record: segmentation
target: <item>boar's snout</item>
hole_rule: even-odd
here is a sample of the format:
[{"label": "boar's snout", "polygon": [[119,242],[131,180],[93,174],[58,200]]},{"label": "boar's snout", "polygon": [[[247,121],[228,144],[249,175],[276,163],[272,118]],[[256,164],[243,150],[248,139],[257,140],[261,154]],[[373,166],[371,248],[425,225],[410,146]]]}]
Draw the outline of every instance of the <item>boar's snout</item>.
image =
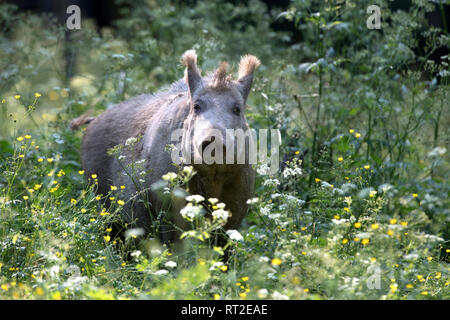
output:
[{"label": "boar's snout", "polygon": [[223,138],[216,135],[212,135],[204,138],[202,142],[199,145],[199,153],[202,158],[202,162],[206,164],[221,164],[225,163],[226,153],[226,144]]}]

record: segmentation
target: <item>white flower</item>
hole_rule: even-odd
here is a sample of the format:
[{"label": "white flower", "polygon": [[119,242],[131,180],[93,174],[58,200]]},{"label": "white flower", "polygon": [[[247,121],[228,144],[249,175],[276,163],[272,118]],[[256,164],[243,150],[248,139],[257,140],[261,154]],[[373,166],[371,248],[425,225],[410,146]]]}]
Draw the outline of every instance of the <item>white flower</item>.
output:
[{"label": "white flower", "polygon": [[280,293],[277,291],[276,291],[272,293],[272,299],[277,300],[289,300],[289,297],[286,295],[284,295]]},{"label": "white flower", "polygon": [[129,146],[135,144],[137,142],[137,138],[135,137],[131,137],[127,139],[125,143],[126,146]]},{"label": "white flower", "polygon": [[344,223],[348,222],[350,220],[346,219],[342,219],[336,220],[338,219],[332,219],[332,221],[333,223],[338,225]]},{"label": "white flower", "polygon": [[220,199],[214,198],[209,198],[208,201],[210,203],[213,205],[215,205],[219,200]]},{"label": "white flower", "polygon": [[281,214],[279,213],[272,213],[274,214],[270,214],[267,216],[271,219],[274,219],[275,220],[281,217]]},{"label": "white flower", "polygon": [[445,147],[437,147],[428,153],[428,157],[434,157],[441,156],[445,154],[447,150]]},{"label": "white flower", "polygon": [[209,271],[213,271],[224,265],[223,262],[215,262],[209,269]]},{"label": "white flower", "polygon": [[248,199],[246,203],[249,204],[253,204],[258,202],[259,200],[259,198],[255,197],[254,198]]},{"label": "white flower", "polygon": [[294,168],[285,168],[282,174],[284,178],[293,177],[302,175],[302,169],[298,167]]},{"label": "white flower", "polygon": [[162,176],[162,179],[166,181],[170,181],[174,180],[177,176],[177,174],[173,172],[168,172],[168,173]]},{"label": "white flower", "polygon": [[271,205],[267,205],[263,207],[260,210],[261,215],[269,215],[271,210]]},{"label": "white flower", "polygon": [[268,290],[264,288],[257,291],[257,293],[258,297],[262,299],[266,298],[268,295]]},{"label": "white flower", "polygon": [[227,221],[229,215],[228,211],[226,211],[222,209],[219,209],[212,212],[212,217],[213,215],[214,219],[220,220]]},{"label": "white flower", "polygon": [[138,257],[143,253],[139,250],[135,250],[137,251],[133,251],[131,254],[132,257]]},{"label": "white flower", "polygon": [[142,228],[134,228],[127,230],[125,233],[125,237],[127,238],[131,237],[135,238],[139,236],[141,236],[145,234],[145,230]]},{"label": "white flower", "polygon": [[203,196],[199,195],[189,195],[191,196],[187,196],[186,199],[187,201],[192,202],[199,203],[205,200],[205,198]]},{"label": "white flower", "polygon": [[264,181],[264,186],[269,186],[274,187],[280,185],[280,183],[278,179],[266,179],[268,180]]},{"label": "white flower", "polygon": [[233,229],[231,230],[226,231],[226,234],[229,236],[231,240],[239,241],[243,241],[244,239],[242,235],[236,230]]},{"label": "white flower", "polygon": [[219,203],[215,206],[219,209],[224,209],[226,205],[224,205],[226,204],[221,202]]},{"label": "white flower", "polygon": [[184,172],[188,174],[189,174],[193,171],[193,167],[191,166],[185,166],[183,169]]},{"label": "white flower", "polygon": [[170,268],[175,268],[177,265],[177,263],[173,261],[168,261],[165,263],[165,267]]},{"label": "white flower", "polygon": [[256,169],[258,170],[256,170],[259,175],[269,175],[270,171],[270,167],[265,164],[263,164]]},{"label": "white flower", "polygon": [[165,269],[160,269],[162,270],[159,270],[155,272],[154,271],[154,275],[165,275],[169,273],[169,271]]},{"label": "white flower", "polygon": [[194,206],[191,204],[189,204],[182,209],[181,209],[180,213],[184,219],[191,220],[201,215],[202,208],[199,206]]},{"label": "white flower", "polygon": [[333,188],[333,186],[327,182],[326,181],[322,181],[321,184],[322,187],[325,188]]}]

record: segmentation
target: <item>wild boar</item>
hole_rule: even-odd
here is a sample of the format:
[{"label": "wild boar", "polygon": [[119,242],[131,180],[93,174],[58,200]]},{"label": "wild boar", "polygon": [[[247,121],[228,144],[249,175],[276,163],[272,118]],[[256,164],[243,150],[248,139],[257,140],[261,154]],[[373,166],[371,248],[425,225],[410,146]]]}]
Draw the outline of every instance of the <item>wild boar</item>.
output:
[{"label": "wild boar", "polygon": [[[223,138],[216,142],[222,143],[224,153],[237,153],[226,144],[226,129],[248,129],[248,124],[244,114],[247,99],[252,85],[254,71],[260,64],[259,59],[251,55],[241,57],[237,79],[233,80],[228,73],[226,62],[222,63],[214,73],[203,77],[197,66],[197,56],[193,49],[185,52],[181,59],[185,66],[185,77],[172,84],[169,88],[153,94],[144,94],[114,106],[95,118],[83,116],[73,120],[71,125],[74,129],[85,123],[89,123],[82,141],[81,154],[82,162],[87,178],[96,173],[98,179],[98,193],[105,195],[109,192],[111,186],[126,186],[121,197],[128,200],[122,211],[122,216],[130,227],[143,229],[148,234],[152,229],[152,223],[161,208],[161,201],[156,192],[152,191],[151,186],[169,172],[176,171],[171,155],[166,149],[167,145],[172,144],[171,135],[175,130],[183,130],[182,147],[184,152],[196,160],[201,159],[203,150],[215,139],[210,137],[212,132],[219,132]],[[194,160],[193,167],[196,173],[189,183],[189,193],[202,195],[205,199],[216,198],[225,203],[231,214],[224,229],[237,229],[248,211],[247,200],[253,197],[255,174],[249,162],[225,164],[214,163],[210,164]],[[136,137],[142,137],[129,148],[123,148],[125,161],[135,161],[143,163],[146,174],[142,177],[144,192],[140,196],[141,201],[130,201],[136,199],[137,185],[131,174],[124,174],[125,167],[117,158],[109,155],[108,150],[118,145],[130,144]],[[188,230],[188,223],[181,217],[178,206],[172,218],[172,227],[161,230],[160,238],[165,243],[176,241],[180,234],[180,230]]]}]

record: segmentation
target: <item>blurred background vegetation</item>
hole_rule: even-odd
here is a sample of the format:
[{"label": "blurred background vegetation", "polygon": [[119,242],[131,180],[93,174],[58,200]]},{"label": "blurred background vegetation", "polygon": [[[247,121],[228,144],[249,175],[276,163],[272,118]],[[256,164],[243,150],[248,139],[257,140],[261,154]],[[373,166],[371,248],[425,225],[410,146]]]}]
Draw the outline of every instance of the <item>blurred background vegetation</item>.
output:
[{"label": "blurred background vegetation", "polygon": [[[15,137],[28,133],[39,139],[42,152],[61,159],[61,167],[68,173],[81,169],[78,154],[81,134],[69,131],[68,122],[88,110],[94,116],[112,105],[138,94],[156,91],[183,76],[183,68],[179,59],[184,51],[193,48],[198,52],[200,69],[209,71],[225,60],[230,62],[236,72],[240,56],[250,52],[262,60],[249,101],[248,121],[253,128],[279,128],[282,136],[282,157],[284,162],[301,157],[304,174],[301,179],[285,179],[272,190],[261,176],[257,180],[257,195],[264,201],[271,201],[271,194],[279,192],[298,196],[305,201],[304,211],[314,215],[306,220],[316,245],[321,246],[342,199],[332,193],[317,191],[318,180],[337,186],[352,181],[362,190],[385,190],[380,186],[391,186],[395,192],[385,199],[381,212],[388,217],[408,217],[417,222],[417,229],[444,239],[437,248],[439,260],[448,261],[449,217],[449,100],[449,4],[445,1],[412,0],[408,1],[336,0],[250,1],[202,1],[118,0],[89,2],[78,1],[8,1],[0,4],[0,158],[4,172],[11,165],[6,159],[14,154]],[[81,30],[67,30],[64,23],[69,15],[65,11],[69,4],[78,4],[81,9]],[[381,8],[381,30],[368,30],[366,22],[370,15],[366,8],[375,3]],[[3,196],[5,200],[13,199],[35,175],[14,181],[14,192]],[[259,209],[252,211],[243,226],[245,231],[255,225],[264,229],[259,220]],[[8,184],[6,175],[0,179],[0,187]],[[362,204],[357,211],[363,216],[367,208]]]}]

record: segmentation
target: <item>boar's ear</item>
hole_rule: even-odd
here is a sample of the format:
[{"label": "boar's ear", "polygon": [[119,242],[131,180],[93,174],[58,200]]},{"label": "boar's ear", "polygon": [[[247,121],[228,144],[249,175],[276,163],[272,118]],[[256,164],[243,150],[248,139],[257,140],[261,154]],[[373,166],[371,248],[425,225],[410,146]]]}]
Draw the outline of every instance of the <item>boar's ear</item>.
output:
[{"label": "boar's ear", "polygon": [[186,67],[185,74],[185,80],[189,88],[189,91],[191,98],[195,92],[202,84],[202,78],[199,70],[197,66],[197,56],[195,50],[187,50],[183,55],[181,60]]},{"label": "boar's ear", "polygon": [[238,87],[244,99],[246,101],[251,88],[253,80],[253,75],[254,71],[260,64],[260,60],[256,57],[252,55],[246,55],[241,58],[239,66],[238,77]]}]

